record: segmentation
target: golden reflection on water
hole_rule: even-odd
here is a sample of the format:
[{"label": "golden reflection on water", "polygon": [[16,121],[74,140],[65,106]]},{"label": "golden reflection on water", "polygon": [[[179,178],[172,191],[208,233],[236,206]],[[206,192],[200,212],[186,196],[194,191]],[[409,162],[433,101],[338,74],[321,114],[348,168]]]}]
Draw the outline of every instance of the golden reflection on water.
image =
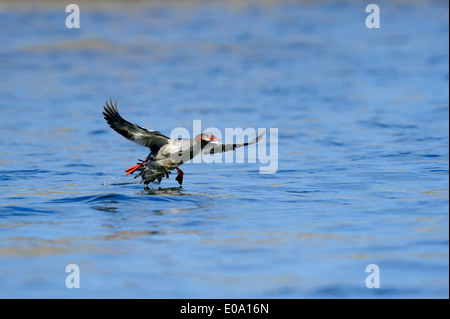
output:
[{"label": "golden reflection on water", "polygon": [[435,190],[431,190],[421,191],[422,194],[430,195],[437,198],[449,198],[449,189],[447,188],[448,189]]},{"label": "golden reflection on water", "polygon": [[35,52],[44,52],[66,50],[77,50],[81,49],[98,50],[112,50],[116,48],[110,43],[105,41],[93,40],[80,40],[78,41],[73,41],[63,42],[44,44],[35,45],[22,48],[22,50],[26,51]]},{"label": "golden reflection on water", "polygon": [[[20,192],[17,192],[17,189],[13,188],[2,188],[6,191],[2,197],[8,198],[15,197],[39,196],[54,197],[58,195],[73,195],[82,196],[83,194],[79,192],[71,191],[70,188],[76,188],[82,185],[80,184],[67,184],[64,188],[68,190],[61,190],[61,187],[32,188],[22,188]],[[7,203],[8,206],[20,205],[20,203]]]},{"label": "golden reflection on water", "polygon": [[[107,235],[95,237],[64,237],[56,239],[46,239],[31,237],[14,237],[1,240],[5,244],[10,243],[13,245],[0,248],[0,257],[12,257],[16,256],[33,257],[51,255],[59,255],[80,253],[89,254],[95,254],[124,255],[128,253],[123,247],[113,244],[116,241],[132,241],[138,238],[158,235],[171,234],[204,235],[206,234],[195,230],[177,231],[142,230],[138,231],[130,230],[122,231],[115,231]],[[16,225],[16,227],[25,226],[25,222],[23,225]]]},{"label": "golden reflection on water", "polygon": [[[189,229],[182,231],[178,231],[169,229],[159,230],[154,226],[149,230],[120,230],[114,231],[114,225],[103,225],[102,229],[111,229],[111,234],[93,237],[73,236],[54,239],[45,239],[33,237],[15,237],[2,239],[4,247],[0,248],[0,257],[15,257],[19,256],[32,257],[51,255],[68,255],[77,253],[90,254],[127,255],[127,249],[122,245],[117,245],[117,241],[132,242],[137,239],[146,240],[146,237],[161,236],[160,239],[164,239],[166,235],[193,235],[199,238],[199,245],[249,250],[289,245],[296,241],[303,247],[323,247],[334,245],[339,241],[342,247],[356,241],[360,242],[376,240],[376,236],[368,235],[348,235],[312,232],[262,232],[258,233],[246,232],[232,232],[226,236],[213,237],[214,233]],[[369,253],[341,254],[325,254],[324,258],[372,259],[377,258],[393,258],[397,256],[384,252],[373,254]],[[407,253],[408,255],[424,259],[441,258],[448,257],[448,253]],[[1,223],[0,228],[6,228],[28,226],[35,224],[51,224],[57,225],[61,223]],[[419,239],[414,236],[405,236],[391,239],[401,241]],[[413,229],[418,232],[438,232],[439,230],[431,228]]]}]

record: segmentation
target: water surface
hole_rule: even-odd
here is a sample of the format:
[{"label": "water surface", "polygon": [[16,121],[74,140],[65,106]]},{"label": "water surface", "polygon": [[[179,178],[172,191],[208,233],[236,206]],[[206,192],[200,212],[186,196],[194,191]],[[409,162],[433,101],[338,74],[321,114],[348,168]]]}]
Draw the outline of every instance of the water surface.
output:
[{"label": "water surface", "polygon": [[[449,185],[448,2],[380,3],[382,15],[380,30],[365,28],[365,6],[355,2],[292,3],[280,1],[263,5],[219,2],[210,3],[95,6],[81,6],[81,29],[65,28],[65,8],[56,4],[42,7],[6,5],[0,8],[0,235],[0,298],[119,298],[449,298],[448,189]],[[121,114],[132,122],[169,134],[174,127],[192,128],[192,119],[202,119],[202,128],[278,128],[278,172],[270,175],[259,174],[260,163],[208,164],[184,164],[184,185],[180,189],[173,176],[148,190],[123,171],[148,154],[146,150],[124,139],[107,126],[100,111],[108,98],[118,98]],[[80,267],[80,289],[66,289],[66,266],[73,263]],[[381,277],[379,289],[366,289],[366,265],[378,264]]]}]

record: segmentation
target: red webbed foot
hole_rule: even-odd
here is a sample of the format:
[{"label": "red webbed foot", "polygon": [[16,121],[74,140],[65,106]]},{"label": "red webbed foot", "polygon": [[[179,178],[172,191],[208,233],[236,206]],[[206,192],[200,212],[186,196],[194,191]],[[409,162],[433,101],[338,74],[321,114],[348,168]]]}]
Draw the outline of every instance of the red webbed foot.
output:
[{"label": "red webbed foot", "polygon": [[182,185],[184,173],[180,169],[176,168],[176,169],[178,173],[177,177],[175,178],[176,182],[177,180],[179,184]]},{"label": "red webbed foot", "polygon": [[128,173],[126,175],[132,174],[138,169],[146,162],[149,160],[147,158],[145,161],[139,160],[142,162],[137,164],[137,165],[127,169],[127,170],[124,171]]}]

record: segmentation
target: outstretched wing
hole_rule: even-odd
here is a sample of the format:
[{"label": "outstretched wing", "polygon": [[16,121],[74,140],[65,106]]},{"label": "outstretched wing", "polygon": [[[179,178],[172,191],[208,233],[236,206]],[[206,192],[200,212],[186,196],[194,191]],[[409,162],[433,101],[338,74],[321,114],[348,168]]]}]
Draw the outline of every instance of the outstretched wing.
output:
[{"label": "outstretched wing", "polygon": [[117,99],[114,104],[114,106],[111,99],[108,105],[108,102],[106,102],[106,106],[104,106],[104,110],[103,114],[105,119],[111,128],[126,138],[134,142],[139,145],[150,148],[152,152],[157,150],[161,147],[169,142],[169,138],[161,133],[157,131],[150,130],[131,123],[122,118],[119,113],[117,107]]},{"label": "outstretched wing", "polygon": [[246,143],[238,144],[223,144],[209,143],[203,148],[202,153],[205,154],[212,154],[224,152],[231,151],[237,148],[254,144],[258,142],[266,133],[265,129],[260,135],[251,141]]}]

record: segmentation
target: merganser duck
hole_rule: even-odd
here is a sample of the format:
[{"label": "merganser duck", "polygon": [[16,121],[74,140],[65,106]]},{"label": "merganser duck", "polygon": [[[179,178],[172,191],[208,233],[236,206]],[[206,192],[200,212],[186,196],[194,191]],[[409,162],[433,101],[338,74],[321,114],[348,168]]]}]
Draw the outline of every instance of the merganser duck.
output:
[{"label": "merganser duck", "polygon": [[265,135],[266,131],[261,134],[250,142],[239,144],[222,144],[216,143],[221,140],[210,133],[204,133],[197,135],[194,139],[178,138],[170,138],[166,136],[158,131],[150,130],[129,122],[122,118],[117,109],[117,98],[114,104],[110,98],[110,102],[106,101],[104,108],[103,114],[106,121],[113,130],[130,140],[141,146],[150,148],[150,153],[145,160],[141,160],[137,165],[129,168],[125,171],[127,175],[132,174],[136,171],[140,172],[134,178],[141,177],[140,183],[148,184],[156,180],[160,183],[163,177],[168,178],[171,170],[176,169],[178,173],[176,179],[180,185],[182,185],[184,173],[177,167],[201,153],[206,154],[212,154],[234,150],[234,149],[256,143]]}]

